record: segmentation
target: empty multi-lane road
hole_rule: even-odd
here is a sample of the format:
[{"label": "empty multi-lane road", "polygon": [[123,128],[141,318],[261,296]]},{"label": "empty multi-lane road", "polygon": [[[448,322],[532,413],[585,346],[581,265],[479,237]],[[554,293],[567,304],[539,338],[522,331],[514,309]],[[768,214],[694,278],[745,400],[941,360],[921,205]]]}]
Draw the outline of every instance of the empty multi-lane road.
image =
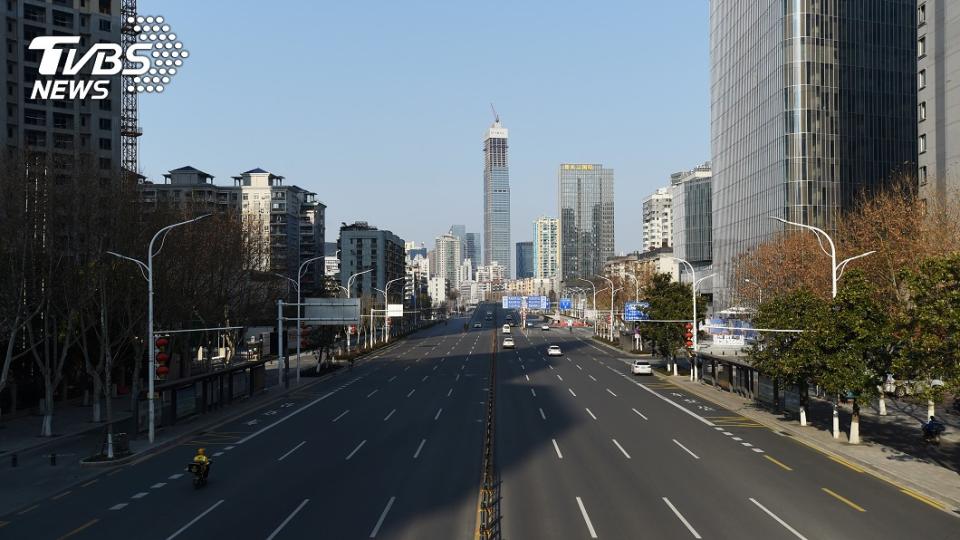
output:
[{"label": "empty multi-lane road", "polygon": [[[432,328],[389,347],[360,364],[176,447],[115,470],[0,519],[1,538],[305,538],[470,539],[475,533],[480,476],[484,410],[491,361],[497,361],[497,462],[501,480],[502,534],[508,540],[578,538],[959,538],[960,522],[914,493],[883,482],[849,464],[834,460],[730,412],[689,395],[654,377],[634,379],[615,352],[591,343],[587,334],[564,330],[514,329],[515,350],[499,350],[504,312],[497,310],[495,320],[463,333],[462,319]],[[213,459],[210,485],[195,491],[183,468],[201,445]],[[564,356],[546,357],[546,348],[560,344]],[[486,306],[474,318],[482,321]]]}]

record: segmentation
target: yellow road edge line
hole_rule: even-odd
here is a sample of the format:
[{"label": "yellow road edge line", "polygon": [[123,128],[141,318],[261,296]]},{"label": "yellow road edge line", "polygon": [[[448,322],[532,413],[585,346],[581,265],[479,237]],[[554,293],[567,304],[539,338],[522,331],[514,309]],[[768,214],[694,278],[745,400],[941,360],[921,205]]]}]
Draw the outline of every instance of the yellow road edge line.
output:
[{"label": "yellow road edge line", "polygon": [[27,513],[37,508],[39,505],[37,504],[25,509],[18,512],[17,515],[22,515]]},{"label": "yellow road edge line", "polygon": [[946,510],[946,506],[941,503],[911,490],[905,488],[901,488],[900,491],[905,494],[929,505],[941,510]]},{"label": "yellow road edge line", "polygon": [[793,469],[785,464],[776,459],[772,457],[768,454],[764,454],[764,457],[782,468],[788,471],[793,471]]},{"label": "yellow road edge line", "polygon": [[62,493],[51,498],[51,500],[57,500],[73,492],[70,490],[69,490]]},{"label": "yellow road edge line", "polygon": [[94,479],[81,485],[81,487],[87,487],[99,481],[99,479]]},{"label": "yellow road edge line", "polygon": [[832,455],[828,455],[829,459],[842,465],[856,472],[861,473],[865,473],[864,469],[856,466],[842,459]]},{"label": "yellow road edge line", "polygon": [[90,521],[73,530],[62,536],[57,539],[59,540],[63,540],[72,536],[82,531],[98,522],[100,518],[95,518]]},{"label": "yellow road edge line", "polygon": [[822,488],[822,490],[828,494],[843,502],[852,508],[861,512],[866,512],[866,510],[855,503],[825,487]]}]

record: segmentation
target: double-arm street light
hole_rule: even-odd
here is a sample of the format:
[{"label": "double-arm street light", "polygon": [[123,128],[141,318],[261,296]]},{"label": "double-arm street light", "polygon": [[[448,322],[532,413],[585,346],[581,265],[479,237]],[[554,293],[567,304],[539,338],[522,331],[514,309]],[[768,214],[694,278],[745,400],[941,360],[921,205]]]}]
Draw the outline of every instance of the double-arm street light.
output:
[{"label": "double-arm street light", "polygon": [[610,288],[611,292],[610,297],[609,324],[609,339],[611,342],[614,341],[614,334],[613,330],[614,322],[614,308],[615,296],[616,292],[623,289],[615,288],[612,280],[604,276],[597,276],[606,281],[610,284]]},{"label": "double-arm street light", "polygon": [[[352,283],[355,278],[365,273],[372,272],[373,268],[372,268],[351,275],[348,279],[346,289],[347,298],[351,298],[352,290]],[[347,352],[349,355],[350,349],[350,336],[349,327],[348,327],[346,343],[347,345]],[[358,333],[358,339],[359,337],[359,331]]]},{"label": "double-arm street light", "polygon": [[387,282],[383,290],[375,289],[376,290],[384,295],[384,342],[389,344],[389,326],[390,328],[389,318],[387,314],[389,299],[389,293],[390,285],[398,281],[406,279],[404,277],[393,279]]},{"label": "double-arm street light", "polygon": [[[832,238],[823,230],[817,227],[790,221],[774,216],[769,217],[787,225],[791,225],[803,228],[811,231],[815,233],[820,247],[825,254],[831,258],[832,288],[832,298],[836,298],[838,287],[838,282],[844,271],[847,264],[856,259],[871,255],[877,251],[873,250],[846,259],[837,264],[836,246]],[[828,252],[823,244],[823,239],[825,239],[830,247]]]},{"label": "double-arm street light", "polygon": [[[154,340],[154,319],[153,298],[154,294],[153,279],[153,257],[161,251],[165,241],[166,233],[177,227],[195,222],[210,216],[212,214],[206,214],[195,218],[163,227],[154,235],[149,243],[146,264],[139,260],[110,251],[106,252],[116,257],[134,262],[139,266],[148,284],[147,342],[148,346],[148,412],[149,416],[148,423],[148,438],[150,443],[154,443],[155,435],[155,400],[156,352]],[[157,239],[163,237],[159,248],[154,253],[154,245]]]},{"label": "double-arm street light", "polygon": [[580,278],[575,278],[576,281],[581,281],[590,284],[593,290],[593,296],[592,309],[594,316],[594,323],[595,335],[598,335],[597,317],[596,306],[596,298],[597,290],[595,285],[592,281]]},{"label": "double-arm street light", "polygon": [[[692,319],[693,349],[694,357],[691,364],[690,380],[697,380],[697,358],[699,350],[698,333],[699,333],[696,304],[697,292],[699,284],[707,279],[714,277],[716,274],[714,273],[697,280],[695,270],[692,264],[684,259],[677,257],[670,257],[680,263],[685,264],[690,268],[692,289],[692,306],[693,304]],[[673,369],[675,377],[677,374],[677,365],[674,361]]]}]

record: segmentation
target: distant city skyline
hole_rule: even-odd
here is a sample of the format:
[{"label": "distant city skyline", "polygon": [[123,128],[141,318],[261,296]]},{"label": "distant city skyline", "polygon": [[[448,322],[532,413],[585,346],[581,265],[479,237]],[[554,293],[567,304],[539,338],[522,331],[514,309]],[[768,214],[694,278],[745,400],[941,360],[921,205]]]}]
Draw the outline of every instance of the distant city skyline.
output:
[{"label": "distant city skyline", "polygon": [[[482,232],[482,192],[479,167],[480,132],[491,123],[490,101],[511,130],[511,242],[532,240],[530,224],[540,215],[556,215],[556,164],[597,160],[617,168],[617,252],[638,249],[641,215],[626,211],[677,171],[709,159],[709,78],[708,3],[686,1],[682,10],[671,4],[618,1],[586,6],[542,2],[403,6],[377,2],[375,10],[348,3],[333,4],[286,0],[283,10],[266,9],[251,18],[247,9],[225,9],[217,2],[139,0],[142,13],[162,13],[192,51],[191,61],[162,95],[147,95],[140,99],[142,172],[156,182],[168,170],[188,163],[226,183],[235,172],[259,167],[285,175],[287,181],[314,192],[327,207],[327,227],[334,232],[342,222],[367,221],[428,245],[452,223],[463,223],[469,231]],[[577,43],[556,40],[556,29],[591,14],[598,17],[617,12],[618,16],[596,26],[579,26]],[[253,69],[262,83],[238,84],[236,77]],[[502,13],[493,39],[488,16],[492,9]],[[603,88],[598,90],[596,77],[572,77],[573,72],[603,73]],[[300,64],[301,50],[314,51],[306,65]],[[650,85],[650,72],[669,82]],[[334,22],[318,33],[315,26],[319,20]],[[258,35],[256,40],[237,40],[236,35]],[[248,107],[252,103],[272,103],[270,107]]]}]

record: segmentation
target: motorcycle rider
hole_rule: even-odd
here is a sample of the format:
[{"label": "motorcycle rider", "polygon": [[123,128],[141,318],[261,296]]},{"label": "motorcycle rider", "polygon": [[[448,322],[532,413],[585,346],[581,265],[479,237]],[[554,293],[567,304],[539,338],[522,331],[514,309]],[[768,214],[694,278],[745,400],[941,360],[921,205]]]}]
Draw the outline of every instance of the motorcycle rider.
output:
[{"label": "motorcycle rider", "polygon": [[209,458],[206,456],[204,448],[198,448],[197,453],[193,458],[193,462],[201,466],[201,474],[203,478],[206,478],[209,470]]}]

